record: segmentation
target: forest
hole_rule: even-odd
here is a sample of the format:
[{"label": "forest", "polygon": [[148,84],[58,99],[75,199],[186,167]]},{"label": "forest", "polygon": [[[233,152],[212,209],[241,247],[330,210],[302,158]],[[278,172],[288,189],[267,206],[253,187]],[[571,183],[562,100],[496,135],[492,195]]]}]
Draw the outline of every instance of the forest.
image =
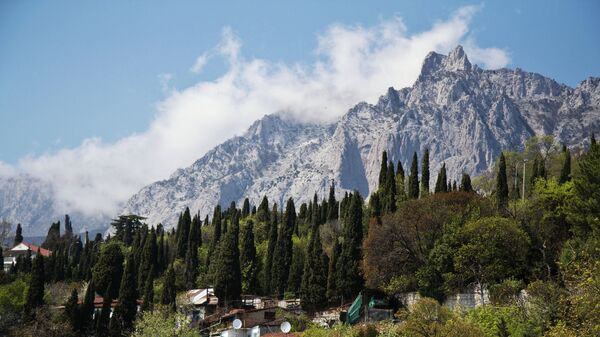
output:
[{"label": "forest", "polygon": [[[0,334],[18,336],[199,336],[200,332],[186,325],[180,306],[182,293],[190,289],[213,287],[221,307],[234,308],[241,306],[242,295],[252,294],[283,299],[299,298],[305,315],[293,327],[307,336],[600,336],[600,146],[592,135],[587,148],[569,150],[549,137],[532,137],[521,151],[504,151],[496,160],[495,170],[479,176],[450,177],[444,164],[438,172],[430,172],[429,150],[414,154],[407,171],[400,162],[393,163],[383,151],[377,189],[366,199],[356,191],[346,191],[341,199],[336,199],[336,183],[332,182],[327,195],[314,195],[310,202],[297,205],[292,197],[279,205],[267,196],[255,201],[245,199],[242,204],[217,205],[212,214],[199,214],[188,208],[182,210],[177,224],[147,224],[140,215],[122,215],[113,219],[109,236],[74,235],[70,216],[65,216],[61,234],[61,222],[52,223],[41,247],[53,252],[49,257],[29,251],[5,271],[0,271]],[[396,303],[394,321],[352,326],[343,323],[326,329],[312,324],[309,318],[318,311],[352,301],[364,289],[375,289]],[[446,298],[464,291],[480,292],[483,305],[467,310],[452,310],[443,304]],[[418,293],[420,298],[410,309],[393,300],[407,293]],[[105,299],[98,315],[93,312],[96,293]],[[12,246],[24,241],[21,226],[17,227]],[[111,315],[111,303],[117,304]]]}]

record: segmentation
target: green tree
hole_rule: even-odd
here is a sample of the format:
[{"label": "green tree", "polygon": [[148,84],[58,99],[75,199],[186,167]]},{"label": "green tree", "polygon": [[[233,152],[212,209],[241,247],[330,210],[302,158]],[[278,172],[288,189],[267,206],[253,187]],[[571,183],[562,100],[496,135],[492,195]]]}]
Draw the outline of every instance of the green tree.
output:
[{"label": "green tree", "polygon": [[189,318],[180,313],[165,313],[157,311],[143,313],[140,319],[136,320],[135,329],[131,336],[136,337],[200,337],[199,331],[191,326]]},{"label": "green tree", "polygon": [[231,301],[236,301],[240,298],[241,292],[241,277],[240,262],[239,239],[239,222],[237,212],[233,212],[231,228],[226,233],[222,241],[218,250],[218,259],[212,263],[216,263],[216,271],[214,277],[214,284],[215,294],[224,305],[228,305]]},{"label": "green tree", "polygon": [[364,281],[361,274],[359,266],[362,255],[363,228],[362,223],[363,214],[362,210],[363,206],[363,200],[357,190],[352,195],[349,207],[344,219],[343,238],[341,253],[337,263],[336,271],[338,275],[337,278],[337,286],[342,296],[349,298],[356,295],[362,288]]},{"label": "green tree", "polygon": [[576,192],[578,197],[573,204],[573,211],[571,215],[577,226],[574,229],[577,236],[584,237],[591,232],[595,238],[600,238],[600,146],[596,144],[591,145],[586,154],[582,156],[578,163],[578,169],[573,176],[573,180]]},{"label": "green tree", "polygon": [[199,265],[198,250],[201,244],[201,222],[200,218],[197,213],[193,218],[190,229],[188,237],[185,260],[185,281],[187,289],[191,289],[195,288],[196,284],[195,285],[198,274],[199,270],[198,271]]},{"label": "green tree", "polygon": [[387,166],[388,162],[387,152],[383,151],[382,155],[381,164],[378,181],[378,185],[381,189],[385,184],[388,170]]},{"label": "green tree", "polygon": [[15,246],[19,244],[23,241],[22,230],[21,223],[17,224],[16,232],[14,240],[13,246]]},{"label": "green tree", "polygon": [[278,234],[278,223],[277,206],[276,202],[273,206],[273,213],[271,217],[271,224],[269,228],[268,239],[267,253],[265,262],[264,283],[264,290],[266,294],[273,294],[274,289],[271,284],[271,280],[273,279],[272,271],[273,273],[273,263],[274,257]]},{"label": "green tree", "polygon": [[79,330],[80,325],[80,317],[78,307],[78,296],[77,289],[73,288],[71,294],[69,298],[65,304],[65,315],[68,321],[74,330]]},{"label": "green tree", "polygon": [[246,218],[250,213],[250,203],[248,198],[245,198],[243,203],[242,210],[242,218]]},{"label": "green tree", "polygon": [[336,270],[338,258],[341,253],[341,246],[339,242],[336,238],[333,244],[332,250],[332,254],[331,258],[329,262],[327,277],[327,290],[326,295],[327,299],[331,302],[336,299],[337,299],[338,295],[337,286],[337,272]]},{"label": "green tree", "polygon": [[81,324],[80,330],[85,331],[92,327],[93,317],[94,312],[95,308],[94,306],[95,292],[95,287],[93,281],[90,281],[87,286],[85,294],[83,300],[79,309]]},{"label": "green tree", "polygon": [[119,298],[118,305],[121,315],[123,327],[125,330],[129,330],[133,327],[133,323],[137,312],[137,300],[138,296],[136,288],[137,284],[136,269],[135,263],[130,252],[121,282],[119,292]]},{"label": "green tree", "polygon": [[242,279],[242,292],[248,294],[256,294],[258,289],[258,279],[259,263],[257,256],[254,235],[254,223],[249,219],[243,229],[242,236],[242,248],[240,254],[240,259]]},{"label": "green tree", "polygon": [[306,256],[302,278],[300,297],[303,309],[311,312],[319,309],[323,307],[327,304],[327,281],[328,261],[327,257],[324,253],[322,247],[319,230],[318,226],[313,226],[310,243],[307,248]]},{"label": "green tree", "polygon": [[296,225],[296,215],[294,203],[292,198],[289,198],[286,204],[286,208],[281,230],[279,232],[273,260],[273,277],[271,286],[276,292],[280,296],[285,293],[289,275],[289,270],[292,262],[293,248],[292,236]]},{"label": "green tree", "polygon": [[27,299],[25,305],[25,315],[29,316],[33,314],[34,309],[44,304],[44,285],[45,281],[44,264],[44,258],[42,254],[38,253],[34,259],[32,265],[31,272],[31,276],[28,290],[27,295]]},{"label": "green tree", "polygon": [[156,233],[154,228],[151,228],[150,232],[144,243],[144,247],[143,248],[140,256],[139,269],[137,283],[137,289],[142,290],[144,287],[149,274],[154,270],[156,270],[156,266],[158,258],[158,246],[156,240]]},{"label": "green tree", "polygon": [[444,163],[438,174],[435,186],[435,188],[434,192],[437,193],[447,192],[447,175],[446,170],[445,163]]},{"label": "green tree", "polygon": [[176,301],[175,274],[172,263],[167,270],[164,277],[163,286],[163,290],[161,300],[161,304],[165,305],[170,311],[175,312],[176,308]]},{"label": "green tree", "polygon": [[105,289],[110,288],[111,294],[117,294],[119,289],[123,272],[123,267],[124,257],[122,251],[121,246],[118,242],[112,241],[102,246],[98,260],[95,264],[92,271],[93,279],[95,285],[97,289]]},{"label": "green tree", "polygon": [[498,171],[496,181],[496,202],[498,211],[503,214],[507,212],[508,202],[508,188],[506,170],[506,162],[505,158],[504,153],[501,153],[498,166]]},{"label": "green tree", "polygon": [[140,310],[143,312],[148,311],[152,311],[153,309],[154,295],[154,279],[152,273],[149,273],[144,287],[144,291],[143,300]]},{"label": "green tree", "polygon": [[566,182],[570,180],[571,178],[571,154],[569,150],[565,147],[563,152],[564,156],[564,161],[563,165],[561,169],[559,181],[561,184]]},{"label": "green tree", "polygon": [[470,175],[463,173],[462,176],[459,190],[461,191],[468,192],[473,192],[473,189],[471,181]]},{"label": "green tree", "polygon": [[417,199],[419,196],[419,188],[418,165],[418,160],[416,152],[414,152],[411,165],[410,174],[408,180],[408,199]]},{"label": "green tree", "polygon": [[191,219],[190,211],[187,206],[178,223],[176,232],[177,236],[177,257],[184,259],[186,255],[187,249],[188,238],[190,230],[192,218]]},{"label": "green tree", "polygon": [[335,194],[335,182],[332,182],[331,187],[330,185],[328,204],[329,205],[328,210],[328,220],[333,220],[338,219],[338,202],[336,201]]},{"label": "green tree", "polygon": [[429,164],[429,150],[427,147],[424,152],[422,165],[421,184],[421,194],[422,196],[430,194],[429,193],[430,171]]}]

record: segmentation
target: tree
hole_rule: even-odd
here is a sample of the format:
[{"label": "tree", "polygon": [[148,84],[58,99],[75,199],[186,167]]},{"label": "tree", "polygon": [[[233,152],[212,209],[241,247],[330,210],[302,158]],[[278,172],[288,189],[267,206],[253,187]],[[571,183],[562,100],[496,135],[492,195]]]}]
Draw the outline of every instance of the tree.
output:
[{"label": "tree", "polygon": [[378,182],[380,188],[384,186],[385,186],[385,182],[387,175],[388,168],[387,167],[388,162],[387,153],[386,151],[383,151],[382,155],[381,164],[379,175]]},{"label": "tree", "polygon": [[429,150],[427,147],[424,152],[423,159],[422,167],[421,182],[421,194],[422,196],[430,194],[429,193],[430,169],[429,166]]},{"label": "tree", "polygon": [[503,214],[506,213],[508,205],[508,188],[506,170],[506,162],[505,158],[504,153],[501,153],[498,166],[498,170],[496,182],[496,202],[498,211]]},{"label": "tree", "polygon": [[77,289],[73,287],[71,294],[69,298],[65,304],[65,315],[68,321],[72,325],[73,330],[78,330],[81,325],[79,312],[78,307],[78,296]]},{"label": "tree", "polygon": [[250,216],[250,206],[249,199],[247,198],[245,198],[243,203],[242,212],[242,218],[246,218],[249,214]]},{"label": "tree", "polygon": [[468,192],[473,192],[473,187],[472,187],[470,175],[463,173],[462,176],[459,190],[461,191]]},{"label": "tree", "polygon": [[187,206],[178,224],[176,233],[177,235],[177,257],[181,258],[185,258],[187,250],[188,237],[190,230],[192,218],[191,220],[190,210]]},{"label": "tree", "polygon": [[142,305],[140,309],[140,311],[144,312],[147,311],[152,311],[153,309],[154,293],[154,278],[152,277],[152,273],[150,273],[146,281],[144,288],[144,293]]},{"label": "tree", "polygon": [[158,247],[156,241],[156,233],[154,229],[155,228],[151,228],[150,233],[146,239],[140,256],[139,269],[137,283],[137,289],[143,290],[148,276],[152,271],[156,269],[158,258]]},{"label": "tree", "polygon": [[264,222],[268,222],[269,220],[269,212],[270,212],[268,200],[266,196],[263,196],[263,198],[257,210],[256,217],[258,221]]},{"label": "tree", "polygon": [[126,330],[130,330],[133,326],[132,322],[134,321],[137,310],[137,299],[138,297],[136,287],[137,284],[136,269],[135,263],[132,257],[132,253],[131,252],[127,261],[124,274],[120,285],[119,294],[119,300],[118,305],[121,315],[123,327]]},{"label": "tree", "polygon": [[445,163],[444,163],[438,174],[436,182],[435,187],[434,193],[438,193],[447,192],[447,177]]},{"label": "tree", "polygon": [[87,286],[83,301],[79,308],[80,322],[81,323],[80,330],[84,331],[91,327],[91,323],[93,322],[93,316],[95,308],[94,306],[95,292],[95,287],[93,281],[90,281]]},{"label": "tree", "polygon": [[349,207],[344,219],[343,238],[341,252],[336,269],[337,275],[337,286],[341,293],[345,298],[350,298],[358,293],[362,288],[364,282],[359,267],[362,255],[362,247],[363,231],[362,222],[363,212],[362,214],[363,200],[357,190],[352,195]]},{"label": "tree", "polygon": [[31,316],[35,308],[44,304],[44,286],[45,280],[44,263],[44,259],[43,255],[38,252],[38,253],[34,259],[31,270],[31,276],[29,284],[25,306],[25,316]]},{"label": "tree", "polygon": [[21,223],[17,224],[16,233],[14,240],[14,246],[18,245],[19,244],[23,241],[22,230]]},{"label": "tree", "polygon": [[242,248],[240,254],[240,259],[242,279],[242,292],[248,294],[248,293],[253,294],[257,293],[258,287],[258,279],[257,279],[259,268],[259,262],[257,258],[254,236],[254,228],[253,223],[250,219],[244,227],[242,235]]},{"label": "tree", "polygon": [[327,281],[328,261],[327,257],[324,253],[322,247],[319,230],[318,226],[313,226],[310,243],[307,248],[306,256],[302,278],[300,297],[303,309],[311,312],[324,307],[327,303]]},{"label": "tree", "polygon": [[104,293],[103,297],[103,301],[101,311],[96,321],[96,335],[101,337],[105,336],[109,336],[109,330],[110,318],[112,310],[113,295],[111,294],[111,290],[109,285]]},{"label": "tree", "polygon": [[291,263],[286,291],[299,295],[301,288],[303,279],[303,275],[306,258],[305,247],[298,244],[293,246],[292,263]]},{"label": "tree", "polygon": [[273,260],[273,277],[271,285],[280,297],[285,293],[289,275],[289,271],[292,261],[293,247],[292,238],[296,222],[296,215],[294,203],[292,198],[289,198],[286,204],[286,208],[281,230],[279,232]]},{"label": "tree", "polygon": [[331,259],[329,259],[329,263],[327,276],[327,289],[326,296],[330,303],[331,302],[338,297],[337,284],[337,270],[336,270],[338,258],[341,253],[341,246],[338,240],[336,238],[333,244]]},{"label": "tree", "polygon": [[564,156],[564,161],[560,174],[559,183],[563,184],[571,179],[571,154],[569,150],[565,147],[564,152],[563,150]]},{"label": "tree", "polygon": [[111,294],[118,294],[120,284],[123,273],[123,267],[124,257],[121,248],[121,246],[118,242],[112,241],[102,246],[102,248],[98,260],[94,266],[92,272],[94,283],[97,289],[105,289],[109,288]]},{"label": "tree", "polygon": [[408,183],[408,199],[417,199],[419,196],[419,189],[418,166],[418,160],[416,152],[414,152],[413,155]]},{"label": "tree", "polygon": [[405,173],[404,169],[400,160],[399,160],[397,164],[397,168],[395,180],[396,182],[396,200],[399,202],[405,201],[407,199],[405,181]]},{"label": "tree", "polygon": [[198,255],[198,250],[201,244],[200,240],[201,238],[201,221],[199,215],[195,215],[192,221],[188,238],[185,260],[185,278],[186,286],[189,290],[195,288],[196,279],[198,275],[199,262]]},{"label": "tree", "polygon": [[141,319],[136,320],[134,333],[132,333],[132,337],[146,337],[150,336],[155,337],[172,337],[176,336],[181,337],[200,337],[199,331],[191,326],[190,319],[183,314],[179,313],[165,313],[158,311],[152,312],[144,312],[140,318]]},{"label": "tree", "polygon": [[461,230],[462,245],[455,252],[453,259],[456,271],[465,284],[474,283],[480,289],[482,301],[484,288],[508,278],[513,277],[517,278],[523,275],[525,270],[529,241],[527,234],[512,220],[499,217],[489,217],[468,223]]},{"label": "tree", "polygon": [[335,182],[332,182],[331,187],[330,185],[328,204],[328,220],[333,220],[338,219],[338,202],[336,201],[335,194]]},{"label": "tree", "polygon": [[265,289],[264,290],[266,294],[272,294],[274,290],[272,288],[271,281],[273,278],[272,272],[273,270],[273,263],[274,257],[278,234],[278,225],[277,206],[276,202],[273,206],[273,213],[271,217],[271,224],[269,228],[268,239],[267,253],[265,263],[265,270],[264,277],[265,275],[264,285]]},{"label": "tree", "polygon": [[57,222],[52,224],[49,229],[46,238],[40,247],[51,250],[56,250],[56,248],[60,241],[60,221]]},{"label": "tree", "polygon": [[573,176],[573,182],[576,190],[577,198],[573,204],[572,220],[577,224],[574,229],[577,236],[582,237],[589,236],[591,233],[596,239],[600,239],[600,146],[594,142],[586,154],[582,156],[578,163],[578,167]]},{"label": "tree", "polygon": [[163,285],[163,291],[161,300],[161,304],[162,304],[168,307],[170,311],[175,312],[176,308],[176,304],[175,300],[176,300],[175,278],[175,274],[172,263],[167,270],[164,278]]},{"label": "tree", "polygon": [[213,261],[216,265],[214,277],[214,284],[215,294],[220,300],[221,304],[228,305],[240,298],[241,292],[241,277],[240,262],[239,239],[239,222],[237,212],[232,215],[232,222],[231,227],[226,233],[218,249],[218,256],[216,261]]}]

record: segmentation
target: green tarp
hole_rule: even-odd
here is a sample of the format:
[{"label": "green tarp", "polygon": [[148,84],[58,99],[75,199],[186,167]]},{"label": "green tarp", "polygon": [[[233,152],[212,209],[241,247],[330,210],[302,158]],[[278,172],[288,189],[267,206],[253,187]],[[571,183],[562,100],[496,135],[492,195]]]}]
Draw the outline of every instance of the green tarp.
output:
[{"label": "green tarp", "polygon": [[361,312],[362,302],[362,293],[360,293],[352,304],[348,310],[347,316],[346,319],[346,323],[351,324],[353,324],[359,321]]}]

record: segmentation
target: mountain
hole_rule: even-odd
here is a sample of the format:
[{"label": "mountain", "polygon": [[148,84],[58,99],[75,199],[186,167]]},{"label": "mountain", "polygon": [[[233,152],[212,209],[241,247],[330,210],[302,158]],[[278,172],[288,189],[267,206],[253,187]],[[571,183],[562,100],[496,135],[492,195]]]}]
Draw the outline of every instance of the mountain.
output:
[{"label": "mountain", "polygon": [[446,56],[431,52],[424,60],[419,78],[412,87],[397,90],[389,88],[376,104],[358,103],[336,122],[326,125],[300,123],[277,115],[268,115],[256,122],[241,136],[229,140],[211,150],[189,167],[177,170],[169,178],[144,187],[127,202],[121,213],[133,213],[146,216],[150,224],[162,223],[169,227],[175,224],[179,213],[187,206],[204,214],[210,214],[217,201],[223,205],[249,197],[253,203],[258,203],[264,194],[280,205],[290,196],[298,202],[307,202],[316,191],[322,198],[332,180],[336,181],[337,193],[356,189],[365,197],[376,188],[382,150],[387,150],[389,158],[395,162],[400,160],[406,169],[415,150],[420,156],[425,148],[430,148],[431,171],[434,178],[442,163],[446,163],[450,179],[459,179],[460,173],[478,174],[490,169],[502,149],[521,149],[525,141],[535,135],[552,135],[560,142],[572,147],[584,144],[591,131],[600,132],[600,78],[589,78],[573,89],[541,75],[516,69],[483,70],[471,63],[460,45]]}]

